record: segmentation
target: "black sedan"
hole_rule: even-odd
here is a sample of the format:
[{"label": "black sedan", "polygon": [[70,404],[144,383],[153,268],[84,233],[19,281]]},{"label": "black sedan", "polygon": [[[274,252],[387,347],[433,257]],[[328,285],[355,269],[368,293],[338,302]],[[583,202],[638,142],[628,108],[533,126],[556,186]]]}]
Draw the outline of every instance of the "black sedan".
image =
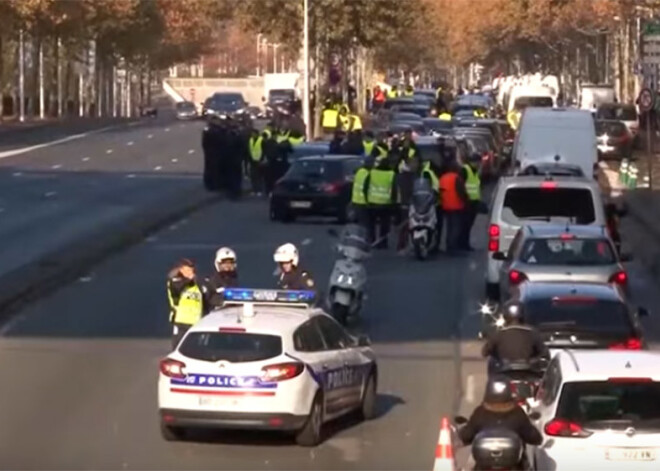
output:
[{"label": "black sedan", "polygon": [[634,146],[634,137],[623,122],[615,120],[597,120],[596,126],[598,153],[600,159],[617,158],[631,158]]},{"label": "black sedan", "polygon": [[299,216],[330,216],[335,217],[342,223],[348,220],[353,178],[356,171],[362,165],[363,157],[351,155],[327,155],[319,156],[303,157],[293,162],[288,172],[277,182],[270,199],[270,220],[290,222]]}]

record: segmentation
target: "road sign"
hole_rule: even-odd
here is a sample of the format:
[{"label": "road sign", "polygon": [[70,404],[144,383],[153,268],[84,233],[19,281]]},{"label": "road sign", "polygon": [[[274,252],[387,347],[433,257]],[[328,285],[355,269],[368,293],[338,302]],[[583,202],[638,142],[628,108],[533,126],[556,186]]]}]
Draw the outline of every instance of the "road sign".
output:
[{"label": "road sign", "polygon": [[648,111],[654,107],[656,98],[655,93],[651,90],[647,88],[641,90],[638,100],[639,104],[640,111],[644,112]]},{"label": "road sign", "polygon": [[645,23],[642,34],[642,62],[645,64],[660,64],[660,22],[653,21]]}]

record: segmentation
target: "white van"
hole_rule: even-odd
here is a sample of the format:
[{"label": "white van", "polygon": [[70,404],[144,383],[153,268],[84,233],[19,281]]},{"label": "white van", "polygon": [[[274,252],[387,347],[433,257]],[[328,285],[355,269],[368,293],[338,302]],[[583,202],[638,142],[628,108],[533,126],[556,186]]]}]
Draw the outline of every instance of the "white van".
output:
[{"label": "white van", "polygon": [[598,156],[597,142],[594,119],[589,111],[561,108],[527,108],[523,113],[512,151],[512,166],[523,169],[532,164],[555,162],[580,166],[585,176],[596,175]]},{"label": "white van", "polygon": [[554,93],[555,92],[548,87],[540,85],[536,86],[515,86],[511,90],[507,106],[507,113],[515,109],[521,110],[530,107],[546,107],[553,108],[556,104]]}]

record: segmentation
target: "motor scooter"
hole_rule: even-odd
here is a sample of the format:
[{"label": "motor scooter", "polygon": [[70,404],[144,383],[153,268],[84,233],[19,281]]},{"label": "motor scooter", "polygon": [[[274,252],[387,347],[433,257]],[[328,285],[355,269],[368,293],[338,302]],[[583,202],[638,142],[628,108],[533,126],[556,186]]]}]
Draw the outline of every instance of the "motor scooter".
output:
[{"label": "motor scooter", "polygon": [[430,183],[424,178],[419,178],[414,182],[408,219],[409,223],[409,236],[413,251],[417,259],[421,260],[425,260],[436,243],[437,233],[437,218],[436,211],[437,195],[433,190]]}]

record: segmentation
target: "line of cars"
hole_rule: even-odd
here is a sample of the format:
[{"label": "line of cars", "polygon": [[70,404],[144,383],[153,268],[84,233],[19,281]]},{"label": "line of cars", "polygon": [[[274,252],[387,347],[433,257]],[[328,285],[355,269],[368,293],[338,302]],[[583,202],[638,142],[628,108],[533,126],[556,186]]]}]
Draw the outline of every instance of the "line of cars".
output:
[{"label": "line of cars", "polygon": [[[527,448],[529,462],[537,470],[571,470],[588,465],[603,469],[657,469],[660,458],[660,355],[648,352],[642,321],[650,312],[636,305],[630,296],[625,262],[632,260],[630,255],[619,252],[610,235],[608,217],[614,210],[602,195],[593,174],[598,160],[596,134],[597,123],[589,111],[533,107],[525,109],[513,148],[511,172],[498,181],[489,206],[486,293],[491,302],[515,303],[521,306],[526,322],[538,329],[550,351],[551,359],[540,371],[530,371],[526,381],[520,381],[520,374],[511,381],[512,388],[543,435],[543,445]],[[502,320],[487,307],[484,311],[484,333],[500,327]]]}]

